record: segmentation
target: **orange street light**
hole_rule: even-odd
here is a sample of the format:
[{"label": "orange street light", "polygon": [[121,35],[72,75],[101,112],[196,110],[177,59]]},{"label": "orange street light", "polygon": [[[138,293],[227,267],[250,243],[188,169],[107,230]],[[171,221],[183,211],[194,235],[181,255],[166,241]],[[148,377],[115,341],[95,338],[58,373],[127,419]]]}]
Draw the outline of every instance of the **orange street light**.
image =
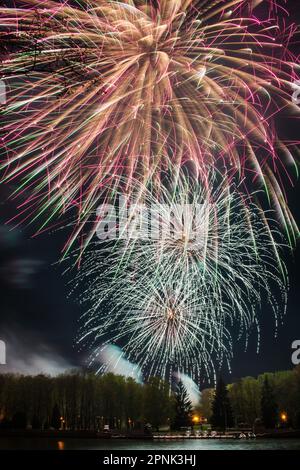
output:
[{"label": "orange street light", "polygon": [[282,412],[280,415],[280,417],[281,421],[285,423],[286,421],[287,423],[287,414],[286,412]]},{"label": "orange street light", "polygon": [[195,424],[199,423],[200,419],[199,416],[195,415],[194,415],[192,419],[192,420]]}]

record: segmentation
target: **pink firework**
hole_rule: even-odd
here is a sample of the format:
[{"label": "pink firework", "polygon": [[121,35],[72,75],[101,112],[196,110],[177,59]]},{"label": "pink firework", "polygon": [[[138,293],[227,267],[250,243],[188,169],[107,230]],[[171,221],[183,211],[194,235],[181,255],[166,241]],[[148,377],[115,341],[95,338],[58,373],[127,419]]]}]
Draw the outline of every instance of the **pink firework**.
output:
[{"label": "pink firework", "polygon": [[94,220],[88,236],[93,234],[98,221],[92,215],[103,198],[114,198],[114,191],[106,192],[107,186],[130,193],[133,180],[137,178],[143,183],[159,188],[162,173],[172,168],[174,180],[185,161],[191,161],[200,180],[206,183],[213,168],[225,176],[226,185],[233,178],[243,182],[244,192],[262,189],[289,233],[293,235],[296,226],[287,206],[283,188],[285,179],[290,177],[287,168],[296,168],[297,140],[281,140],[276,130],[275,117],[281,114],[299,117],[299,108],[292,99],[294,85],[299,77],[299,62],[288,48],[296,27],[279,18],[285,13],[274,1],[269,1],[261,13],[261,1],[227,0],[156,0],[126,0],[122,1],[89,0],[85,2],[54,0],[23,0],[14,7],[0,7],[0,28],[4,51],[0,74],[7,88],[7,102],[4,108],[2,159],[3,181],[18,185],[14,194],[23,197],[18,217],[20,221],[30,220],[44,216],[42,227],[68,212],[76,224],[68,246],[83,232],[87,222]]}]

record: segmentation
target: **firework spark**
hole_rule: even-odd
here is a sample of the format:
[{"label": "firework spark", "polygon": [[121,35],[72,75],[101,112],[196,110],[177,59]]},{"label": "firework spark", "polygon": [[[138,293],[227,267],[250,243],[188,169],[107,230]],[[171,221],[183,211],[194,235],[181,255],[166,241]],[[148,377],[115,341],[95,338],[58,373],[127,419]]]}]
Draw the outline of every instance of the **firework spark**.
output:
[{"label": "firework spark", "polygon": [[103,197],[103,188],[111,178],[116,189],[120,188],[120,179],[126,178],[128,193],[137,174],[143,183],[150,179],[159,186],[161,172],[171,164],[177,174],[182,164],[188,159],[193,161],[201,180],[205,181],[212,168],[241,178],[247,192],[255,185],[264,187],[281,220],[292,234],[296,227],[285,201],[281,177],[288,166],[294,166],[295,142],[284,143],[275,132],[274,116],[282,110],[286,112],[299,111],[291,98],[291,85],[297,78],[297,61],[288,50],[288,43],[294,32],[294,25],[280,27],[276,21],[276,8],[263,20],[259,20],[252,10],[258,2],[239,0],[217,0],[213,2],[190,0],[161,1],[133,0],[116,1],[90,0],[86,2],[53,0],[34,0],[22,0],[19,8],[0,8],[1,39],[7,47],[1,67],[2,79],[7,83],[8,101],[3,113],[7,121],[3,128],[2,165],[5,182],[18,182],[16,193],[24,198],[20,207],[21,219],[29,221],[44,215],[45,220],[42,227],[68,211],[78,223],[69,244],[78,236]]}]

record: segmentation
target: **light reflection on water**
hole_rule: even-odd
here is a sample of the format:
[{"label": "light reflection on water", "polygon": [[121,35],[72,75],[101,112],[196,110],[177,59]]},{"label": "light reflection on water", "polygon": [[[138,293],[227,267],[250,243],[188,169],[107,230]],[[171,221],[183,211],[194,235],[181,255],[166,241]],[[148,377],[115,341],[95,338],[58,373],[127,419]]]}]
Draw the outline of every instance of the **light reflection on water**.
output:
[{"label": "light reflection on water", "polygon": [[28,438],[0,438],[0,449],[57,450],[147,450],[151,451],[156,450],[177,450],[181,451],[188,450],[286,450],[300,450],[300,439],[267,439],[245,440],[179,440],[174,442],[125,440],[74,439],[36,438],[32,439]]}]

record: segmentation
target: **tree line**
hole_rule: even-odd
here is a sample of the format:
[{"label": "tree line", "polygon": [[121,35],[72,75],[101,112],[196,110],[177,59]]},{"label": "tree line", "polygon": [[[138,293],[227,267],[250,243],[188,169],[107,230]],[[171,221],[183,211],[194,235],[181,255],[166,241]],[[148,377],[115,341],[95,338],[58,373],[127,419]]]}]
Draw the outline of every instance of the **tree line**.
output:
[{"label": "tree line", "polygon": [[0,374],[0,428],[7,428],[22,429],[28,426],[39,429],[101,430],[105,425],[109,425],[110,429],[137,429],[149,422],[155,430],[162,424],[167,424],[174,428],[190,423],[192,408],[187,392],[181,382],[173,393],[170,389],[170,385],[156,377],[151,378],[147,383],[141,384],[132,379],[108,373],[102,376],[74,371],[54,377],[44,375],[30,376],[15,374]]},{"label": "tree line", "polygon": [[211,423],[217,427],[243,426],[250,427],[259,422],[266,428],[270,429],[279,426],[300,429],[300,365],[291,370],[260,374],[257,378],[251,377],[242,378],[231,384],[226,387],[222,380],[219,380],[216,390],[211,388],[202,391],[201,400],[199,410]]},{"label": "tree line", "polygon": [[156,431],[164,424],[176,429],[193,425],[193,416],[205,418],[213,427],[223,429],[231,427],[251,427],[259,421],[267,428],[273,428],[279,425],[300,429],[300,365],[293,370],[262,374],[257,377],[245,377],[226,386],[220,377],[216,387],[202,390],[200,404],[193,409],[187,391],[181,381],[173,391],[169,384],[156,377],[151,378],[144,384],[138,383],[131,378],[127,378],[109,373],[101,376],[77,371],[70,372],[54,377],[44,375],[30,376],[15,374],[0,374],[0,428],[24,428],[28,426],[39,429],[102,430],[106,424],[112,429],[128,430],[141,429],[149,422]]}]

